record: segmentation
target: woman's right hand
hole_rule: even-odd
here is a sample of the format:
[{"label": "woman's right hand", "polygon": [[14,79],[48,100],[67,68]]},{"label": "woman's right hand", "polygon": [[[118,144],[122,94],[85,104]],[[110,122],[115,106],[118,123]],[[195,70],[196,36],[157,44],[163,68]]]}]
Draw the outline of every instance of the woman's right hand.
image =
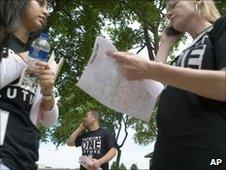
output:
[{"label": "woman's right hand", "polygon": [[174,35],[167,34],[167,29],[166,31],[167,27],[166,30],[165,28],[161,36],[160,45],[162,44],[166,45],[170,48],[179,40],[181,39],[184,34],[183,33]]},{"label": "woman's right hand", "polygon": [[155,61],[165,63],[167,60],[167,56],[168,58],[171,49],[173,45],[175,45],[176,42],[182,37],[183,33],[171,35],[170,33],[169,35],[167,28],[169,27],[165,28],[161,36],[160,45],[157,53],[155,59]]}]

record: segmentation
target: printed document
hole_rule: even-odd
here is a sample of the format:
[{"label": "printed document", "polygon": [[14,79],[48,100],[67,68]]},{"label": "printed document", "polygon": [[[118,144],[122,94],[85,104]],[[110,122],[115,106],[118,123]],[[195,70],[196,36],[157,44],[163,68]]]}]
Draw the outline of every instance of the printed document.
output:
[{"label": "printed document", "polygon": [[116,51],[116,48],[108,41],[102,37],[97,37],[95,42],[93,51],[88,63],[80,79],[77,84],[81,89],[101,103],[106,106],[120,113],[129,115],[141,120],[148,122],[156,102],[157,98],[163,89],[163,85],[160,83],[152,80],[132,81],[125,79],[121,73],[118,65],[114,59],[106,55],[106,51]]}]

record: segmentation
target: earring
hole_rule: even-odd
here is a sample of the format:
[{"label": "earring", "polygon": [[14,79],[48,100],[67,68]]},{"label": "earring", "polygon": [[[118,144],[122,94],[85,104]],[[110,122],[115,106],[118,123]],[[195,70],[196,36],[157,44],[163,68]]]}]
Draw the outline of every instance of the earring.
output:
[{"label": "earring", "polygon": [[196,3],[195,7],[198,14],[200,15],[201,12],[199,7]]}]

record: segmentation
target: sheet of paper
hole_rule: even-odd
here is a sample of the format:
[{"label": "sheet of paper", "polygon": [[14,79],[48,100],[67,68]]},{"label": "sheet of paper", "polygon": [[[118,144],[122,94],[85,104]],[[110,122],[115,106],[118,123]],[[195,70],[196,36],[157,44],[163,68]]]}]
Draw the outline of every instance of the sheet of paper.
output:
[{"label": "sheet of paper", "polygon": [[83,167],[88,168],[88,167],[93,165],[92,158],[93,157],[89,157],[85,155],[84,156],[80,156],[79,158],[79,162]]},{"label": "sheet of paper", "polygon": [[151,80],[133,81],[129,81],[123,77],[120,71],[119,67],[114,59],[106,55],[106,51],[116,51],[116,48],[109,42],[105,38],[97,37],[94,46],[93,52],[85,69],[77,85],[88,94],[106,106],[120,113],[123,113],[134,117],[135,118],[148,122],[155,104],[157,96],[162,92],[163,86],[162,84]]},{"label": "sheet of paper", "polygon": [[55,60],[55,53],[53,50],[48,61],[49,64],[51,68],[54,73],[54,82],[56,80],[60,70],[61,70],[62,67],[64,62],[64,58],[60,58],[60,61],[57,63]]},{"label": "sheet of paper", "polygon": [[3,145],[4,142],[5,134],[7,126],[9,114],[9,112],[4,111],[0,109],[0,129],[1,127],[0,132],[0,145]]}]

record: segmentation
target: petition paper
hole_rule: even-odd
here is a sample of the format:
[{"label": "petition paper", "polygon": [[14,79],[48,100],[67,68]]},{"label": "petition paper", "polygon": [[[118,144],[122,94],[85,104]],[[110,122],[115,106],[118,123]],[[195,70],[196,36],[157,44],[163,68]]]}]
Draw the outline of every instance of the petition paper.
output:
[{"label": "petition paper", "polygon": [[114,59],[106,55],[106,51],[116,51],[116,48],[109,42],[105,38],[97,37],[94,46],[93,52],[85,69],[80,79],[77,84],[81,89],[101,103],[110,108],[120,113],[123,113],[134,117],[135,118],[148,122],[154,107],[156,100],[158,96],[161,92],[163,88],[162,84],[158,82],[150,80],[134,81],[129,81],[123,77],[119,69],[119,67]]}]

